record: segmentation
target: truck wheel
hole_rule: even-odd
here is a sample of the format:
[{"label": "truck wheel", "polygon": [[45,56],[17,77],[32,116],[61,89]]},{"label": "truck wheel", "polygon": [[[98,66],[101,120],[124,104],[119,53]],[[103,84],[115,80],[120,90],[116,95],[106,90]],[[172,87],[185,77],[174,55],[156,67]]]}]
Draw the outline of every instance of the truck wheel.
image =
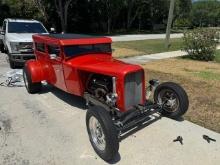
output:
[{"label": "truck wheel", "polygon": [[95,151],[103,160],[108,161],[114,160],[115,157],[118,152],[119,146],[118,135],[115,127],[109,114],[103,107],[97,106],[93,106],[87,111],[86,118],[86,124],[89,137],[91,143]]},{"label": "truck wheel", "polygon": [[27,89],[28,93],[29,93],[33,94],[39,92],[41,90],[41,86],[42,86],[41,82],[35,83],[33,83],[31,79],[31,75],[29,71],[26,67],[24,67],[23,72],[23,77],[26,89]]},{"label": "truck wheel", "polygon": [[0,46],[0,50],[3,54],[4,52],[4,46],[1,42]]},{"label": "truck wheel", "polygon": [[9,57],[9,64],[11,69],[16,69],[16,65],[15,62],[13,62]]},{"label": "truck wheel", "polygon": [[160,84],[155,90],[154,96],[154,100],[155,102],[161,104],[159,105],[163,105],[162,114],[162,115],[166,116],[170,118],[177,119],[183,115],[184,114],[185,114],[188,109],[189,104],[188,97],[185,91],[182,87],[175,83],[171,82],[167,82]]}]

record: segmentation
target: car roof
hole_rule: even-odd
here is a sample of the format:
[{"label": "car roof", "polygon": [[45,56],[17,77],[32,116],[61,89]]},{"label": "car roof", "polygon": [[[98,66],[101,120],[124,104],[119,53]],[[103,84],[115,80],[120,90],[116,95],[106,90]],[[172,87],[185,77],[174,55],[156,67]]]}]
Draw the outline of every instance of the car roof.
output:
[{"label": "car roof", "polygon": [[35,23],[39,23],[39,21],[32,19],[26,19],[12,18],[7,18],[6,20],[9,22],[26,22]]},{"label": "car roof", "polygon": [[49,44],[50,43],[56,43],[62,45],[74,45],[91,44],[97,44],[106,43],[110,43],[112,42],[111,38],[106,37],[102,36],[96,36],[80,34],[64,33],[66,34],[39,34],[33,35],[33,38],[35,42],[45,42]]},{"label": "car roof", "polygon": [[61,40],[66,39],[79,39],[94,38],[102,38],[102,36],[94,36],[90,35],[78,34],[64,33],[66,34],[42,34],[42,36],[45,36],[57,39],[63,39]]}]

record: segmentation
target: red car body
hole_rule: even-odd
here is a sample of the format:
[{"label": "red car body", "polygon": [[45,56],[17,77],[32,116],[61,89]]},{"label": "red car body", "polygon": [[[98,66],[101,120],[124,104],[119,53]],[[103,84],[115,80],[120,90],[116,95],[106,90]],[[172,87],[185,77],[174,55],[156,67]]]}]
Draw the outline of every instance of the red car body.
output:
[{"label": "red car body", "polygon": [[[141,73],[141,93],[139,90],[140,99],[138,100],[139,104],[144,104],[145,100],[145,79],[144,72],[143,68],[137,65],[128,64],[120,61],[113,58],[111,52],[105,53],[80,54],[70,58],[65,55],[64,48],[66,46],[80,45],[101,44],[110,44],[111,46],[112,41],[110,38],[104,37],[90,37],[86,36],[74,35],[72,38],[71,35],[60,35],[33,35],[34,47],[34,52],[36,56],[36,60],[31,60],[27,61],[25,65],[31,73],[31,78],[33,83],[38,82],[45,80],[50,84],[66,92],[79,96],[83,96],[86,91],[86,84],[88,80],[90,74],[99,74],[114,77],[116,77],[116,89],[118,97],[116,104],[118,109],[122,112],[128,111],[130,107],[126,106],[125,99],[125,80],[127,75],[137,72]],[[53,46],[59,49],[59,54],[55,59],[51,59],[48,46]],[[36,49],[37,45],[41,46],[40,50]],[[135,93],[133,93],[133,94],[135,98]]]}]

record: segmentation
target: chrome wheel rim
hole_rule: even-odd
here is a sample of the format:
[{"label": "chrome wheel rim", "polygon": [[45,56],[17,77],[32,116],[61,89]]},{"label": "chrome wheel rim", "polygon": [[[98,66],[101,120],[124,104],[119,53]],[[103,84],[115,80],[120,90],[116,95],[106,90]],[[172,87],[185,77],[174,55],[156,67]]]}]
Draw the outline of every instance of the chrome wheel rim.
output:
[{"label": "chrome wheel rim", "polygon": [[101,125],[97,119],[93,116],[92,116],[89,121],[89,128],[92,142],[94,143],[97,148],[98,149],[102,151],[104,151],[106,146],[105,136],[102,128]]},{"label": "chrome wheel rim", "polygon": [[163,105],[163,110],[168,111],[166,112],[172,113],[178,110],[179,108],[179,99],[176,93],[173,91],[169,89],[163,89],[165,90],[161,90],[161,91],[158,95],[158,101],[160,105]]},{"label": "chrome wheel rim", "polygon": [[27,76],[25,72],[24,73],[24,82],[26,87],[28,87],[29,84],[28,83]]}]

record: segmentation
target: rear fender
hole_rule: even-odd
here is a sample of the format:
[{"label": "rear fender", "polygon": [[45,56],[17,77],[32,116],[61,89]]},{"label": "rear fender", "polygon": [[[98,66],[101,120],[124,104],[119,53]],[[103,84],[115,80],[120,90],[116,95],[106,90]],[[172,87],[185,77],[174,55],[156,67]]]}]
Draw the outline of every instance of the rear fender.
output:
[{"label": "rear fender", "polygon": [[30,73],[32,82],[34,83],[44,81],[42,80],[46,80],[46,76],[45,75],[42,67],[40,63],[41,62],[39,62],[35,60],[28,60],[25,64],[25,66]]}]

